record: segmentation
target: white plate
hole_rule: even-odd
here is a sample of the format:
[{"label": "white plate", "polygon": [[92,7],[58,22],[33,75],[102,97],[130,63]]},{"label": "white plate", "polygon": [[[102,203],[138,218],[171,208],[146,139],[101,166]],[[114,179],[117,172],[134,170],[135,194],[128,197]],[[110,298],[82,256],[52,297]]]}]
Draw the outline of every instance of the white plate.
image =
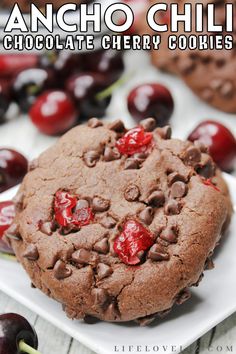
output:
[{"label": "white plate", "polygon": [[[160,320],[150,327],[142,328],[133,324],[122,324],[98,323],[91,326],[80,321],[72,321],[67,319],[59,304],[48,298],[39,291],[30,287],[30,281],[20,265],[14,262],[0,259],[0,289],[85,345],[100,354],[125,353],[147,353],[154,354],[159,349],[158,353],[177,353],[197,339],[214,326],[236,311],[236,279],[235,275],[236,263],[235,251],[236,247],[236,216],[234,215],[228,235],[217,252],[216,259],[216,269],[205,273],[205,277],[198,288],[193,288],[193,295],[191,300],[179,307],[175,307],[170,315],[164,320]],[[236,206],[236,178],[225,175],[233,198]],[[9,199],[14,195],[15,188],[1,195],[0,200]]]}]

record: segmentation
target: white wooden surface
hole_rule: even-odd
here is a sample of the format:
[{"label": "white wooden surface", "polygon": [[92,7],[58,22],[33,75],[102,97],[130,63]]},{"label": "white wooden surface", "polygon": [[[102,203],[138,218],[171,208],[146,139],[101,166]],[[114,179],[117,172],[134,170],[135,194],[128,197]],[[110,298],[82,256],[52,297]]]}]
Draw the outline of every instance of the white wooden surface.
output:
[{"label": "white wooden surface", "polygon": [[[134,53],[127,53],[126,62],[129,71],[134,71],[134,77],[121,89],[115,94],[108,112],[109,118],[122,118],[126,120],[127,126],[132,126],[135,124],[130,118],[126,108],[126,97],[131,88],[142,82],[158,81],[170,87],[175,100],[175,111],[172,120],[172,124],[174,135],[179,137],[184,138],[201,119],[214,119],[219,120],[228,126],[236,133],[236,115],[228,115],[213,109],[201,102],[182,84],[172,76],[164,75],[160,73],[149,65],[147,56],[139,52]],[[35,327],[39,337],[39,349],[42,354],[94,354],[91,351],[72,339],[61,331],[39,317],[4,294],[0,292],[0,313],[7,312],[14,312],[19,313],[27,318]],[[9,147],[14,148],[20,151],[30,158],[34,157],[54,142],[56,138],[49,137],[39,134],[29,121],[28,117],[20,117],[16,116],[6,124],[0,126],[0,147]],[[236,314],[234,314],[185,350],[183,354],[232,353],[236,353]],[[193,100],[193,104],[190,109],[185,105],[188,99]]]}]

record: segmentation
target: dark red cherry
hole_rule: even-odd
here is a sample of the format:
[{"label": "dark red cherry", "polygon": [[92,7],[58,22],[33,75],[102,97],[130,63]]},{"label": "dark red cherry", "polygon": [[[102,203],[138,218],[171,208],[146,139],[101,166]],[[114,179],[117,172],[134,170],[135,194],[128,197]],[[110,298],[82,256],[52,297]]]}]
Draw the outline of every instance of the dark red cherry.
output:
[{"label": "dark red cherry", "polygon": [[55,79],[52,71],[39,68],[31,68],[33,69],[28,69],[20,72],[16,77],[13,83],[13,96],[14,100],[18,103],[20,107],[23,112],[28,113],[28,111],[35,101],[38,96],[46,89],[54,87],[55,82],[54,81]]},{"label": "dark red cherry", "polygon": [[34,54],[23,54],[17,53],[19,54],[1,54],[0,57],[0,77],[7,77],[15,75],[20,71],[30,68],[36,67],[38,63],[38,55]]},{"label": "dark red cherry", "polygon": [[38,347],[38,338],[36,333],[33,328],[25,318],[17,314],[11,313],[8,313],[0,315],[0,354],[12,354],[27,353],[31,353],[30,348],[24,347],[24,342],[28,346],[36,350]]},{"label": "dark red cherry", "polygon": [[7,110],[8,110],[10,103],[10,96],[9,89],[10,91],[9,84],[9,80],[5,79],[1,79],[0,82],[0,125],[5,119]]},{"label": "dark red cherry", "polygon": [[5,231],[9,228],[12,223],[15,216],[15,209],[14,205],[12,201],[3,201],[5,202],[0,202],[0,252],[9,253],[14,254],[13,250],[4,242],[2,238],[4,234]]},{"label": "dark red cherry", "polygon": [[20,183],[27,172],[28,168],[28,161],[23,155],[16,151],[11,149],[2,148],[1,150],[0,148],[0,193]]},{"label": "dark red cherry", "polygon": [[130,113],[135,120],[139,122],[139,121],[149,117],[155,118],[157,125],[161,127],[167,125],[173,112],[174,108],[174,102],[171,94],[169,90],[164,86],[159,84],[153,83],[149,83],[140,85],[131,91],[128,97],[128,108]]},{"label": "dark red cherry", "polygon": [[124,70],[123,54],[121,51],[105,50],[101,50],[94,52],[91,56],[91,53],[87,53],[82,55],[83,65],[84,65],[84,70],[99,73],[106,76],[106,81],[110,84],[117,80],[122,74]]},{"label": "dark red cherry", "polygon": [[86,72],[88,73],[83,73],[73,76],[67,81],[66,86],[67,92],[73,97],[76,104],[79,112],[82,119],[87,119],[93,117],[99,118],[104,116],[107,108],[111,100],[111,96],[104,98],[100,99],[96,97],[96,96],[107,88],[109,84],[107,81],[105,76],[97,73]]},{"label": "dark red cherry", "polygon": [[56,72],[58,79],[59,86],[61,86],[62,82],[68,78],[70,76],[76,73],[83,71],[83,66],[81,58],[81,54],[71,54],[70,52],[64,51],[60,51],[57,55],[57,57],[54,64],[54,68]]},{"label": "dark red cherry", "polygon": [[229,129],[222,124],[218,122],[212,120],[208,120],[200,123],[192,132],[188,138],[191,142],[197,140],[209,147],[209,151],[213,159],[220,168],[225,171],[229,172],[233,170],[235,166],[236,160],[236,140],[234,136]]},{"label": "dark red cherry", "polygon": [[46,92],[39,96],[34,104],[31,108],[29,113],[31,120],[36,127],[43,133],[50,135],[57,135],[63,133],[72,127],[76,123],[77,114],[74,103],[68,95],[64,91],[55,91]]}]

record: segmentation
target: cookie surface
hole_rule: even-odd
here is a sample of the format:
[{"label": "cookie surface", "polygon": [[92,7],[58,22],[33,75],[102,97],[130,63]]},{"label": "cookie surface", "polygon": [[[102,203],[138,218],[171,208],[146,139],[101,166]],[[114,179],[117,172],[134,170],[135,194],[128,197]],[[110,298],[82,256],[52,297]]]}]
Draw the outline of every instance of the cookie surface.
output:
[{"label": "cookie surface", "polygon": [[[160,69],[180,76],[186,83],[198,96],[209,104],[225,112],[236,113],[236,62],[235,49],[229,50],[224,49],[220,50],[170,50],[168,48],[168,37],[174,33],[168,32],[162,34],[162,42],[159,50],[151,52],[153,64]],[[217,24],[221,24],[224,29],[225,19],[225,4],[230,1],[220,0],[213,1],[201,1],[205,7],[210,3],[214,3],[216,7],[215,20]],[[194,31],[189,34],[183,32],[183,28],[180,24],[180,29],[177,35],[184,34],[187,38],[191,35],[200,35]],[[168,23],[168,13],[162,12],[160,17],[164,23]],[[180,8],[180,12],[183,11],[183,7],[186,1],[179,1]],[[236,38],[236,26],[233,34],[234,42]],[[166,1],[170,5],[173,1]],[[232,4],[236,5],[235,0]],[[206,22],[206,13],[204,19]],[[151,4],[155,3],[153,0]]]},{"label": "cookie surface", "polygon": [[198,282],[204,270],[209,264],[208,259],[211,255],[231,214],[231,205],[228,191],[220,173],[207,153],[205,148],[170,138],[170,129],[166,127],[152,131],[153,121],[149,119],[143,122],[142,126],[127,132],[120,120],[105,126],[96,119],[91,119],[87,126],[83,125],[76,127],[63,136],[56,144],[41,155],[31,166],[15,199],[17,214],[14,223],[6,236],[18,234],[18,240],[9,239],[18,258],[31,278],[33,284],[49,296],[62,303],[67,315],[72,318],[85,318],[90,315],[106,321],[126,321],[138,319],[142,324],[149,323],[155,314],[163,315],[176,303],[180,304],[189,297],[188,288]]}]

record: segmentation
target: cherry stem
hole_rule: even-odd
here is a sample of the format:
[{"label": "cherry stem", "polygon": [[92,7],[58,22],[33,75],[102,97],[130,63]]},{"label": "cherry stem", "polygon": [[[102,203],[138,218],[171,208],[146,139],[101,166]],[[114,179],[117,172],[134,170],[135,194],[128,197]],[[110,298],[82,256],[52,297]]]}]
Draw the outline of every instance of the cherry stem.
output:
[{"label": "cherry stem", "polygon": [[36,350],[24,342],[24,340],[21,340],[19,343],[19,348],[20,352],[30,354],[40,354],[40,352]]},{"label": "cherry stem", "polygon": [[105,89],[97,94],[96,93],[95,99],[98,101],[104,100],[106,98],[111,96],[116,89],[120,87],[127,82],[128,82],[131,77],[133,77],[134,73],[133,72],[125,75],[124,75],[115,82]]},{"label": "cherry stem", "polygon": [[0,258],[13,261],[16,261],[16,257],[13,255],[11,255],[6,253],[0,252]]}]

